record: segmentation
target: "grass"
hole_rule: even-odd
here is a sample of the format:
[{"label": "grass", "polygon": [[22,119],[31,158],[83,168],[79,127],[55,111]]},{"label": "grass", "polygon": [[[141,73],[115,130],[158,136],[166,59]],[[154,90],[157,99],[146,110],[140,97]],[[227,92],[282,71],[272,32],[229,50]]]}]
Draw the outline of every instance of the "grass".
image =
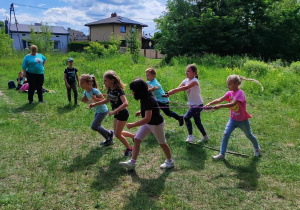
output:
[{"label": "grass", "polygon": [[[73,53],[68,55],[62,54],[47,55],[48,60],[45,72],[45,88],[56,91],[53,93],[45,93],[44,97],[47,103],[28,105],[27,95],[7,88],[7,82],[16,78],[22,63],[23,54],[0,59],[0,161],[0,209],[7,209],[222,209],[300,209],[300,186],[299,89],[300,76],[287,68],[270,70],[265,77],[256,78],[264,85],[265,91],[261,92],[260,87],[250,82],[244,82],[242,88],[246,94],[249,113],[254,117],[250,120],[252,129],[262,148],[262,157],[254,158],[251,143],[240,130],[235,130],[230,139],[228,149],[234,151],[250,155],[246,158],[228,154],[226,161],[216,162],[210,158],[218,152],[200,146],[185,144],[187,133],[186,126],[178,127],[177,122],[165,116],[166,126],[166,138],[171,148],[176,167],[172,170],[163,171],[158,168],[164,160],[164,156],[153,135],[148,136],[142,144],[136,172],[129,172],[118,165],[120,161],[126,160],[122,155],[124,148],[117,139],[115,144],[109,148],[99,146],[100,135],[90,129],[94,114],[83,102],[76,108],[68,105],[63,79],[64,62],[68,56],[74,57],[74,64],[79,70],[79,74],[90,73],[95,75],[99,83],[103,84],[101,79],[104,72],[109,69],[115,70],[127,85],[137,76],[145,78],[145,69],[154,66],[157,70],[157,78],[166,91],[178,86],[185,77],[185,63],[178,59],[175,65],[161,65],[159,60],[142,60],[137,64],[133,64],[127,56],[91,60],[84,55]],[[216,64],[208,64],[199,58],[200,82],[203,99],[207,102],[223,95],[227,91],[226,79],[229,74],[237,73],[246,76],[242,69],[232,67],[226,68]],[[213,112],[202,112],[202,121],[211,139],[207,145],[216,148],[220,147],[222,135],[229,116],[229,109],[223,109]],[[127,96],[129,102],[130,122],[137,120],[133,115],[139,108],[139,104],[131,96]],[[171,102],[186,103],[187,98],[184,92],[170,97]],[[102,126],[112,130],[112,118],[107,117]],[[235,58],[218,58],[223,66],[226,60],[242,62]],[[176,113],[184,114],[187,109],[175,108]],[[194,128],[196,136],[200,139],[199,131]],[[36,94],[33,99],[37,102]]]}]

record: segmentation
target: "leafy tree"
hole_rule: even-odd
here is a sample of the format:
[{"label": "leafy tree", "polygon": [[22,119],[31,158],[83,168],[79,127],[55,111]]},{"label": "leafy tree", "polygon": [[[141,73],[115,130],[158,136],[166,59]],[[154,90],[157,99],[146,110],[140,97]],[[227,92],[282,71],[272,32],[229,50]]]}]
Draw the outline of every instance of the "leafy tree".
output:
[{"label": "leafy tree", "polygon": [[137,63],[140,55],[141,43],[139,39],[138,41],[138,29],[134,27],[135,28],[131,28],[130,26],[130,30],[129,33],[126,34],[126,37],[127,49],[132,56],[132,59],[134,63]]},{"label": "leafy tree", "polygon": [[13,49],[13,39],[10,38],[9,35],[5,33],[5,29],[4,24],[1,20],[0,23],[0,57],[7,55],[10,55],[12,53]]}]

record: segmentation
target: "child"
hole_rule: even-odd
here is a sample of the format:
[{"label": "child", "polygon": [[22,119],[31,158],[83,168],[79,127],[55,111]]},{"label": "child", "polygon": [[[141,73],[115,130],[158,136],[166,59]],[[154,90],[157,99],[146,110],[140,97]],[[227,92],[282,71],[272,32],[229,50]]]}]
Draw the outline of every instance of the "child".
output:
[{"label": "child", "polygon": [[220,103],[225,100],[230,102],[226,104],[222,104],[214,106],[214,109],[227,108],[231,108],[230,118],[226,126],[223,136],[220,152],[218,155],[211,157],[216,160],[225,159],[225,155],[229,139],[231,134],[235,128],[239,127],[245,134],[248,139],[252,142],[254,149],[254,155],[259,156],[261,149],[255,136],[252,134],[249,121],[248,119],[251,118],[246,109],[246,100],[244,92],[239,88],[239,86],[243,80],[249,81],[253,81],[261,85],[257,80],[251,79],[247,79],[237,75],[230,75],[227,79],[227,84],[229,91],[222,97],[213,101],[208,103],[205,107],[209,107],[211,105]]},{"label": "child", "polygon": [[178,114],[174,112],[169,109],[169,99],[165,97],[161,97],[166,94],[165,93],[160,84],[156,79],[156,72],[154,68],[148,68],[146,71],[146,77],[148,81],[147,83],[149,87],[149,91],[153,93],[157,102],[160,107],[164,107],[162,108],[160,108],[167,116],[172,117],[177,120],[178,120],[179,124],[179,126],[181,126],[185,123],[184,122],[183,116],[179,116]]},{"label": "child", "polygon": [[19,90],[24,83],[27,83],[27,81],[26,77],[23,76],[23,72],[21,70],[18,74],[17,82],[18,84],[16,88],[16,90]]},{"label": "child", "polygon": [[159,167],[162,168],[173,168],[175,164],[171,156],[171,152],[165,138],[164,127],[165,123],[163,118],[159,111],[157,102],[150,92],[148,90],[148,85],[144,80],[140,79],[136,79],[131,82],[130,87],[133,95],[136,100],[140,100],[140,104],[141,108],[139,112],[137,112],[136,116],[139,116],[141,113],[142,119],[137,121],[133,123],[128,123],[127,126],[128,129],[139,126],[141,126],[138,131],[134,139],[134,146],[133,150],[132,159],[125,162],[120,162],[120,165],[122,165],[128,169],[131,170],[135,169],[137,157],[138,157],[140,149],[140,145],[143,140],[148,134],[153,133],[164,152],[166,157],[166,161]]},{"label": "child", "polygon": [[209,141],[209,137],[206,132],[201,122],[200,113],[202,111],[203,103],[204,103],[202,99],[201,94],[200,87],[198,79],[197,66],[193,64],[191,64],[186,67],[186,79],[182,81],[178,88],[172,90],[166,93],[165,97],[169,97],[169,96],[178,92],[186,90],[188,97],[188,104],[190,107],[189,111],[185,114],[184,118],[188,131],[188,137],[186,140],[186,142],[190,143],[194,141],[193,129],[192,128],[191,117],[193,117],[195,122],[195,123],[202,134],[203,138],[199,141],[204,143],[208,141]]},{"label": "child", "polygon": [[[79,87],[78,78],[78,73],[77,75],[78,70],[74,67],[73,66],[73,58],[68,58],[68,66],[64,71],[64,79],[67,90],[67,92],[69,103],[71,103],[71,89],[73,90],[74,98],[74,105],[77,106],[78,106],[77,97],[78,97],[77,84],[78,84]],[[77,79],[77,83],[76,82]]]},{"label": "child", "polygon": [[[90,104],[90,108],[100,104],[105,104],[109,102],[109,100],[112,107],[112,111],[109,111],[109,116],[114,115],[114,134],[112,131],[112,135],[115,134],[115,135],[123,144],[126,148],[124,152],[124,156],[131,156],[132,152],[132,148],[129,144],[125,137],[122,133],[124,127],[128,119],[129,115],[129,113],[127,109],[128,103],[123,90],[125,85],[122,82],[116,73],[115,71],[109,70],[104,74],[103,78],[105,87],[108,89],[107,94],[107,98],[101,101]],[[109,145],[113,143],[113,141],[105,141],[100,144],[107,145]]]},{"label": "child", "polygon": [[[83,96],[81,100],[82,102],[90,104],[92,102],[99,101],[104,99],[103,95],[98,89],[93,87],[93,84],[96,82],[94,77],[94,80],[91,75],[87,74],[83,74],[80,78],[80,83],[81,87],[85,90],[83,94]],[[92,130],[97,131],[108,141],[112,141],[113,140],[113,136],[112,136],[110,131],[102,127],[101,128],[101,123],[107,114],[108,112],[107,106],[104,103],[103,105],[99,105],[95,106],[95,115],[94,120],[91,126]]]}]

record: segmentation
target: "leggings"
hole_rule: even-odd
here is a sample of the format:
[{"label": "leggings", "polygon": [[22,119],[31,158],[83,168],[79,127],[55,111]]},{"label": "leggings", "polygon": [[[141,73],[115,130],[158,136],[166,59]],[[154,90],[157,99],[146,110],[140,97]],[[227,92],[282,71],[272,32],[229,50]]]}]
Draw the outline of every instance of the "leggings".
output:
[{"label": "leggings", "polygon": [[204,136],[206,136],[206,132],[201,122],[200,113],[202,110],[202,108],[199,108],[203,106],[203,104],[202,104],[198,106],[200,107],[194,107],[196,106],[191,107],[187,113],[185,114],[184,118],[188,131],[189,135],[192,135],[193,133],[192,123],[190,119],[193,117],[194,119],[194,121],[199,130],[202,134]]}]

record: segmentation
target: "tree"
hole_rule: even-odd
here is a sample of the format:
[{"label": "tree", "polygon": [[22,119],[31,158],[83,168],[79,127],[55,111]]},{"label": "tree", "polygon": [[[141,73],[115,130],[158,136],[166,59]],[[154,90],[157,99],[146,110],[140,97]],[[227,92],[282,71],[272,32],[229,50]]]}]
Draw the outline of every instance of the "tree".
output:
[{"label": "tree", "polygon": [[0,23],[0,57],[7,55],[10,55],[12,53],[13,49],[13,39],[10,38],[9,35],[5,33],[5,29],[4,24],[1,20]]},{"label": "tree", "polygon": [[137,63],[140,55],[141,43],[138,39],[138,29],[135,27],[130,27],[129,33],[126,34],[126,37],[127,49],[132,56],[132,59],[134,63]]}]

